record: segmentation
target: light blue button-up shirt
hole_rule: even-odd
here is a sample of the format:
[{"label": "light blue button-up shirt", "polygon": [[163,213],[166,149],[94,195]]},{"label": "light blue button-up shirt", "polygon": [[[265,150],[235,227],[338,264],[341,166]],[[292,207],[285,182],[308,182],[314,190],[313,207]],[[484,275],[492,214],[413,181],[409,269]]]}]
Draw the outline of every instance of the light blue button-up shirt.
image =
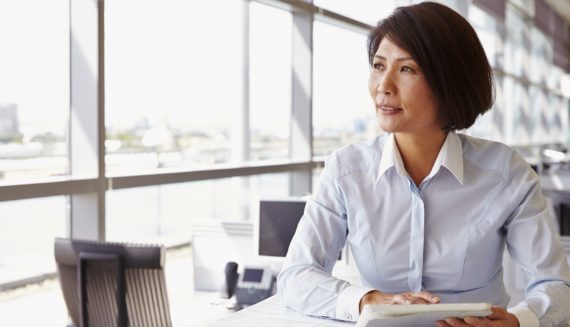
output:
[{"label": "light blue button-up shirt", "polygon": [[[442,302],[487,302],[506,307],[510,300],[503,283],[502,255],[505,244],[513,260],[519,264],[526,275],[527,287],[525,300],[509,310],[519,318],[522,326],[559,326],[570,318],[570,271],[565,255],[554,230],[547,203],[541,192],[538,176],[517,153],[505,145],[450,132],[429,175],[417,187],[407,173],[398,150],[393,134],[384,134],[365,144],[348,145],[333,153],[327,160],[315,193],[309,201],[291,244],[282,270],[278,278],[278,294],[284,304],[306,314],[345,320],[358,320],[358,303],[364,294],[374,289],[388,293],[414,292],[426,290],[441,296]],[[356,285],[332,276],[331,272],[341,250],[348,241],[362,285]]]}]

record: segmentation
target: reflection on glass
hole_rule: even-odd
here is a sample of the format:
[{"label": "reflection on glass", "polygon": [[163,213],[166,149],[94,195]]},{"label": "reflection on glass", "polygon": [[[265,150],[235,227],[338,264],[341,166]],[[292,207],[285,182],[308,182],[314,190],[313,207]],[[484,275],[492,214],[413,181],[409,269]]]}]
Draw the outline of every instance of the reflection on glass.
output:
[{"label": "reflection on glass", "polygon": [[230,159],[232,117],[242,104],[243,93],[242,64],[240,57],[243,46],[243,1],[210,0],[206,1],[155,0],[122,0],[107,2],[105,7],[106,23],[105,45],[106,55],[106,157],[107,171],[111,173],[136,171],[166,167],[196,167],[226,162]]},{"label": "reflection on glass", "polygon": [[250,159],[254,160],[273,159],[289,158],[289,129],[291,109],[292,69],[292,15],[288,12],[253,2],[250,5],[250,145]]},{"label": "reflection on glass", "polygon": [[68,123],[69,101],[69,2],[65,0],[46,1],[42,0],[29,0],[25,1],[0,1],[0,32],[0,43],[3,49],[0,56],[0,180],[18,180],[61,175],[65,175],[68,169],[66,136]]},{"label": "reflection on glass", "polygon": [[66,196],[15,201],[0,202],[0,285],[10,282],[55,272],[55,262],[53,254],[53,243],[55,237],[66,237]]},{"label": "reflection on glass", "polygon": [[378,130],[372,101],[369,96],[368,85],[369,70],[366,46],[366,35],[360,34],[317,21],[314,24],[314,61],[313,133],[313,152],[315,156],[327,155],[336,148],[349,143],[366,139],[377,134]]},{"label": "reflection on glass", "polygon": [[[567,142],[567,110],[564,105],[560,106],[555,99],[560,98],[558,94],[563,74],[561,69],[552,64],[553,50],[552,41],[540,29],[533,25],[524,12],[515,6],[527,4],[528,0],[519,0],[508,4],[504,24],[474,5],[469,6],[469,19],[476,30],[486,51],[491,64],[495,68],[496,102],[493,110],[482,117],[467,132],[473,135],[496,140],[518,146],[533,144]],[[501,36],[502,30],[506,31],[506,35]]]},{"label": "reflection on glass", "polygon": [[250,220],[255,213],[257,203],[260,197],[272,197],[287,196],[289,192],[289,173],[277,173],[246,177],[240,177],[203,181],[111,191],[107,192],[107,239],[113,241],[148,242],[156,242],[168,245],[190,242],[190,227],[192,219],[223,219]]}]

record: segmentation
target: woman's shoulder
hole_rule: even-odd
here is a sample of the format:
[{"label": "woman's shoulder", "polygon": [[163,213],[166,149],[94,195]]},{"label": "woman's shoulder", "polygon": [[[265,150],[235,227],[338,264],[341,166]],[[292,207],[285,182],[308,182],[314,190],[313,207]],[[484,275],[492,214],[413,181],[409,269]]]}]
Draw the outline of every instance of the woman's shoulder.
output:
[{"label": "woman's shoulder", "polygon": [[475,154],[492,153],[496,154],[499,153],[512,154],[515,150],[503,143],[497,141],[480,138],[464,134],[458,133],[458,137],[460,138],[464,153],[471,153]]},{"label": "woman's shoulder", "polygon": [[341,173],[345,173],[356,170],[361,169],[378,162],[381,156],[387,136],[386,134],[383,134],[365,141],[352,143],[341,147],[331,153],[326,159],[325,164]]},{"label": "woman's shoulder", "polygon": [[479,166],[485,166],[488,168],[493,168],[503,170],[513,164],[521,164],[527,162],[519,154],[516,150],[501,142],[475,137],[463,134],[458,134],[461,142],[465,159]]}]

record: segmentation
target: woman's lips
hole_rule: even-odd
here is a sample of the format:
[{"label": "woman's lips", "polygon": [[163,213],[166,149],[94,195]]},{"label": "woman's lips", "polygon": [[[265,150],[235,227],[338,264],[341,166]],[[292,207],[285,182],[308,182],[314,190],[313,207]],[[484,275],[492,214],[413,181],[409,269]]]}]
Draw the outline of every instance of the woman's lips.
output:
[{"label": "woman's lips", "polygon": [[396,114],[402,111],[402,108],[392,106],[380,105],[382,106],[378,106],[378,108],[382,114],[387,115]]}]

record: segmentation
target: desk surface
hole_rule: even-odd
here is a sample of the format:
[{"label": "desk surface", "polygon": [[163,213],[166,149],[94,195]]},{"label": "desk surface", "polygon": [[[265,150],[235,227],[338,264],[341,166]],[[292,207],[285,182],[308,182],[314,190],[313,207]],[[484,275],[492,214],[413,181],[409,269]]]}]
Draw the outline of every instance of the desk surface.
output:
[{"label": "desk surface", "polygon": [[[266,326],[270,320],[272,327],[287,327],[292,326],[315,327],[354,327],[356,323],[352,322],[347,322],[307,316],[285,307],[280,303],[276,296],[273,296],[259,303],[204,325],[208,327],[245,327]],[[570,322],[568,322],[567,327],[570,327]]]},{"label": "desk surface", "polygon": [[338,321],[334,320],[307,316],[285,307],[280,303],[276,296],[272,296],[266,300],[210,323],[205,326],[212,327],[237,327],[266,326],[270,320],[272,327],[304,326],[319,327],[352,327],[356,323]]}]

